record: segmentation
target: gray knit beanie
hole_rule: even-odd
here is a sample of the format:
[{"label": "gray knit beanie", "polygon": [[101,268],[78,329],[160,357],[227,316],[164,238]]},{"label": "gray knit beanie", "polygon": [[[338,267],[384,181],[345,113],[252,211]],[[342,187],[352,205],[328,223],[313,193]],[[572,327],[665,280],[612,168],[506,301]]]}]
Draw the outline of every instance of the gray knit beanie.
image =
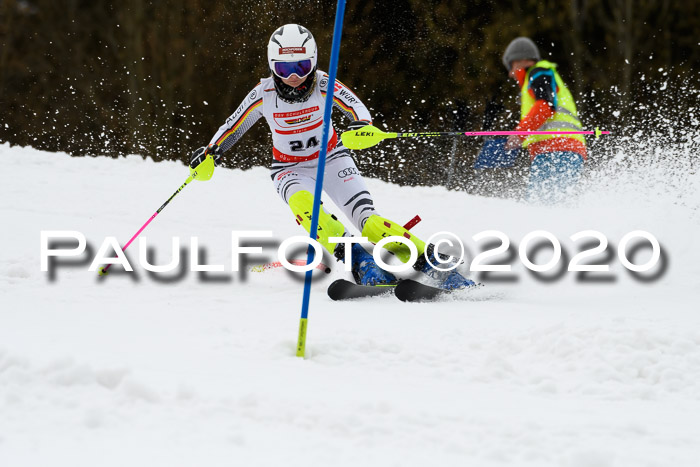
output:
[{"label": "gray knit beanie", "polygon": [[530,39],[526,37],[518,37],[510,42],[510,43],[507,47],[502,59],[506,69],[510,71],[512,61],[520,60],[531,59],[537,62],[541,60],[539,51],[535,43]]}]

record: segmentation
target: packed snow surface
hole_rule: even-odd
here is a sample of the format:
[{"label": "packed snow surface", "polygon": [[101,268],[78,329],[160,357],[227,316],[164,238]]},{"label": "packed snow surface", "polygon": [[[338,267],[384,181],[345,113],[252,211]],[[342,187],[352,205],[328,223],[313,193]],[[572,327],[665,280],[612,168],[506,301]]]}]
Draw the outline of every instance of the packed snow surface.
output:
[{"label": "packed snow surface", "polygon": [[[418,214],[424,219],[413,231],[424,239],[441,230],[456,233],[465,243],[470,259],[489,241],[475,242],[471,236],[486,230],[501,230],[510,240],[516,254],[491,258],[513,266],[512,272],[473,276],[486,286],[458,300],[406,305],[392,297],[333,303],[324,292],[330,281],[347,275],[338,264],[330,275],[317,275],[312,288],[306,360],[295,356],[303,283],[282,269],[242,274],[231,272],[231,230],[272,230],[277,241],[303,233],[273,189],[266,169],[241,170],[218,169],[211,181],[190,183],[143,232],[158,264],[170,262],[172,237],[179,236],[188,257],[191,237],[198,237],[201,263],[224,265],[226,271],[202,274],[185,269],[163,274],[149,274],[138,262],[139,241],[125,250],[135,272],[116,266],[102,280],[87,268],[106,237],[114,236],[123,245],[188,176],[187,168],[176,162],[155,163],[143,158],[74,157],[0,145],[2,167],[0,288],[0,466],[56,466],[330,466],[523,465],[542,466],[692,466],[700,459],[700,260],[697,243],[700,230],[698,176],[689,163],[690,155],[666,150],[639,160],[623,152],[589,179],[583,195],[566,207],[539,207],[512,200],[475,197],[437,187],[408,188],[367,179],[380,214],[403,223]],[[527,232],[548,230],[562,243],[564,266],[582,245],[569,237],[579,231],[596,230],[608,237],[608,253],[590,259],[596,264],[611,264],[609,273],[589,273],[584,281],[576,273],[551,271],[539,278],[524,267],[516,248]],[[663,253],[657,267],[636,276],[622,266],[616,249],[623,235],[638,229],[658,238]],[[91,251],[72,264],[60,257],[51,272],[40,271],[40,231],[81,231]],[[277,260],[276,249],[269,245],[245,266]],[[640,265],[652,256],[644,242],[629,259]],[[542,265],[553,254],[545,247],[531,259]]]}]

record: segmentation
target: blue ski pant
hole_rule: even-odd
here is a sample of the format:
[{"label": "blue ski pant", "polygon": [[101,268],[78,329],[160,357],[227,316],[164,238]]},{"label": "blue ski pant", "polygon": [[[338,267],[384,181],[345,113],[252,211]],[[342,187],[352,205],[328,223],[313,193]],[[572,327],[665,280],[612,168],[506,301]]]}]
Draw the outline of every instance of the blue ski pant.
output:
[{"label": "blue ski pant", "polygon": [[545,204],[555,204],[563,202],[573,194],[583,169],[584,160],[580,154],[573,152],[563,152],[540,153],[532,161],[526,199],[531,202]]}]

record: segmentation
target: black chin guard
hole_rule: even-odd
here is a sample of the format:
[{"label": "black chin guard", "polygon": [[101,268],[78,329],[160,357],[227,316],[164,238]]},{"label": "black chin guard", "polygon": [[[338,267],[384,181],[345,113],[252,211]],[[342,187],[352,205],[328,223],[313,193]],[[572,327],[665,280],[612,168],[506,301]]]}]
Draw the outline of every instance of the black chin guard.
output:
[{"label": "black chin guard", "polygon": [[304,82],[296,88],[285,84],[280,77],[273,73],[272,72],[275,88],[280,98],[286,102],[292,103],[303,102],[309,99],[314,88],[316,80],[316,69],[314,68]]}]

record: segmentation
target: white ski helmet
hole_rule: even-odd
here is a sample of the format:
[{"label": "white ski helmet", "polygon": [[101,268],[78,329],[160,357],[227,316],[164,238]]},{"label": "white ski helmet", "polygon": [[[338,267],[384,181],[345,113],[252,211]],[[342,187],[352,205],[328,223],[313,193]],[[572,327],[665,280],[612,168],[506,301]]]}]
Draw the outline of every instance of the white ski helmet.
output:
[{"label": "white ski helmet", "polygon": [[[306,60],[310,60],[310,67],[307,73],[298,76],[303,77],[315,69],[317,65],[317,44],[311,32],[302,26],[295,24],[286,24],[278,29],[272,34],[268,43],[268,62],[270,69],[273,74],[282,78],[286,78],[290,75],[282,76],[275,70],[275,64],[279,62],[303,62]],[[305,67],[303,71],[307,71]]]}]

